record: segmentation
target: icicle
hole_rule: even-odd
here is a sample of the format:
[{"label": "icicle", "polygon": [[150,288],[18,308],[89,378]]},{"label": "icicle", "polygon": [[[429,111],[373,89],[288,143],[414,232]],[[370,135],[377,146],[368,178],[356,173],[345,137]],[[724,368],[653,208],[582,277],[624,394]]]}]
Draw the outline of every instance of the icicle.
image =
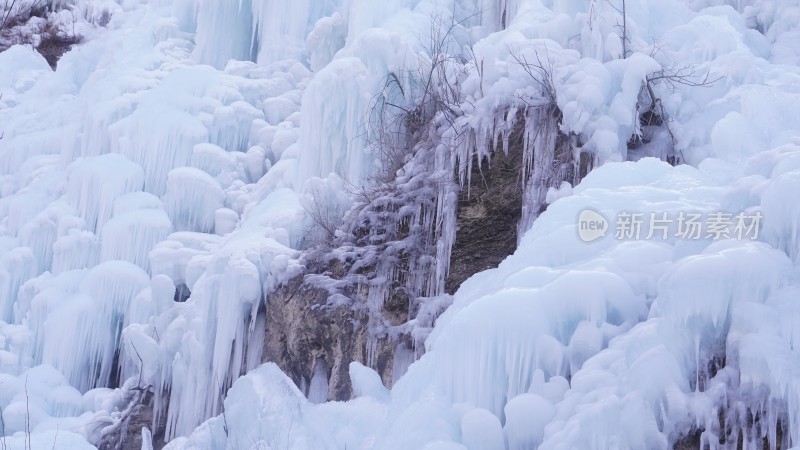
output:
[{"label": "icicle", "polygon": [[154,245],[167,237],[172,228],[172,224],[164,211],[159,209],[149,209],[130,212],[116,217],[107,222],[102,231],[101,236],[102,241],[100,261],[122,260],[131,262],[149,271],[149,252]]},{"label": "icicle", "polygon": [[209,141],[229,151],[234,151],[245,152],[247,149],[247,144],[250,132],[250,127],[254,120],[263,118],[263,113],[247,102],[239,100],[224,106],[220,106],[215,109],[213,113],[214,120],[209,129]]},{"label": "icicle", "polygon": [[150,431],[147,427],[142,427],[141,434],[142,432],[142,439],[141,450],[154,450],[152,439],[152,435]]},{"label": "icicle", "polygon": [[554,173],[556,143],[559,131],[557,125],[548,108],[529,108],[525,125],[525,138],[523,152],[523,176],[524,184],[522,210],[522,217],[518,225],[518,241],[531,226],[538,215],[541,207],[545,205],[546,195],[553,182],[561,182]]},{"label": "icicle", "polygon": [[67,168],[68,172],[67,199],[80,213],[90,231],[97,233],[111,216],[115,199],[124,194],[140,190],[144,182],[144,174],[140,166],[117,154],[108,154],[82,159],[72,164]]},{"label": "icicle", "polygon": [[48,209],[32,220],[20,229],[19,236],[21,244],[30,248],[36,257],[38,264],[38,273],[43,272],[51,267],[53,256],[53,245],[57,238],[58,232],[58,217],[64,211],[55,211]]},{"label": "icicle", "polygon": [[[240,1],[204,2],[199,2],[196,20],[196,45],[193,53],[199,62],[212,65],[219,69],[223,69],[230,59],[255,61],[256,42],[253,38],[253,26],[251,0],[238,0]],[[218,37],[225,36],[224,40]]]},{"label": "icicle", "polygon": [[53,255],[52,272],[56,274],[76,269],[80,269],[92,267],[99,262],[100,250],[100,242],[96,235],[91,232],[72,229],[65,235],[60,237],[53,245]]},{"label": "icicle", "polygon": [[149,277],[138,267],[126,262],[112,261],[97,266],[89,271],[81,283],[79,292],[64,299],[60,304],[52,305],[53,309],[45,312],[46,316],[39,316],[35,321],[41,334],[41,354],[35,355],[37,361],[58,368],[69,380],[72,385],[83,391],[100,386],[107,386],[114,369],[114,355],[118,348],[124,316],[130,303],[138,293],[149,285]]},{"label": "icicle", "polygon": [[13,307],[18,295],[19,290],[23,283],[32,278],[37,274],[38,263],[31,249],[24,247],[18,247],[14,249],[6,252],[0,257],[0,320],[4,321],[8,323],[13,323]]},{"label": "icicle", "polygon": [[175,321],[172,326],[179,327],[172,331],[178,340],[180,351],[174,355],[171,372],[163,372],[161,385],[170,387],[171,394],[168,400],[160,397],[156,421],[160,419],[166,406],[166,432],[169,437],[187,433],[208,417],[218,413],[221,407],[220,400],[222,395],[246,367],[257,364],[260,359],[260,347],[251,349],[253,333],[261,333],[263,338],[263,319],[254,318],[262,292],[262,282],[258,267],[248,260],[219,255],[206,261],[204,273],[196,281],[191,283],[192,295],[190,301],[193,307],[190,313],[194,318],[191,322]]},{"label": "icicle", "polygon": [[481,12],[481,24],[487,27],[492,31],[502,30],[508,27],[517,14],[523,2],[519,0],[480,0],[479,5],[477,10]]},{"label": "icicle", "polygon": [[308,398],[312,403],[324,403],[328,397],[328,367],[323,358],[317,358],[314,367],[313,375],[309,385]]},{"label": "icicle", "polygon": [[197,231],[207,233],[213,232],[215,220],[215,211],[224,206],[225,195],[219,183],[205,172],[194,168],[185,167],[172,170],[169,174],[164,202],[168,212],[176,229],[183,231]]},{"label": "icicle", "polygon": [[[174,168],[188,165],[194,144],[208,141],[208,129],[192,114],[161,106],[164,99],[153,100],[146,107],[141,106],[132,114],[109,127],[108,132],[111,136],[112,148],[116,152],[124,155],[144,169],[144,190],[158,196],[164,193],[168,172]],[[167,95],[169,85],[158,89],[170,98],[177,97],[174,102],[185,102],[185,93],[178,90],[179,86],[173,86],[175,90]],[[138,136],[137,140],[132,140],[130,136]],[[172,84],[180,84],[177,79]]]},{"label": "icicle", "polygon": [[368,105],[369,79],[367,69],[361,61],[355,58],[336,59],[318,73],[310,82],[304,93],[301,114],[304,119],[306,132],[300,134],[299,148],[306,150],[298,156],[298,186],[313,177],[325,178],[332,173],[337,173],[351,184],[360,185],[371,172],[372,166],[367,154],[363,151],[364,146],[360,124],[365,116]]},{"label": "icicle", "polygon": [[332,13],[334,8],[340,4],[340,0],[300,0],[294,3],[290,14],[274,14],[285,6],[280,0],[253,0],[253,42],[258,43],[258,52],[257,63],[266,65],[288,58],[300,60],[304,54],[306,37],[314,24],[318,19]]},{"label": "icicle", "polygon": [[392,385],[395,385],[398,381],[407,371],[409,367],[416,359],[413,350],[408,348],[404,342],[398,343],[394,353],[392,365]]},{"label": "icicle", "polygon": [[236,167],[236,161],[234,157],[223,148],[217,145],[208,143],[196,144],[192,152],[191,163],[192,167],[197,168],[207,173],[213,177],[217,176],[221,173],[228,171],[235,171]]}]

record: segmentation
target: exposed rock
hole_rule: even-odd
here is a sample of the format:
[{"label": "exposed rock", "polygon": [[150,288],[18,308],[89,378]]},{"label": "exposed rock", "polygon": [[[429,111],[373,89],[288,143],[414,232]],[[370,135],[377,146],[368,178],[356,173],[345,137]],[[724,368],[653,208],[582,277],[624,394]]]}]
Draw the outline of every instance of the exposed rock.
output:
[{"label": "exposed rock", "polygon": [[[266,298],[266,337],[262,360],[275,362],[307,396],[317,363],[323,363],[328,373],[328,400],[347,400],[353,395],[348,370],[350,362],[356,361],[376,369],[386,387],[392,386],[394,354],[398,345],[413,348],[407,335],[379,338],[374,348],[368,349],[368,324],[376,317],[368,317],[366,309],[369,288],[351,282],[343,296],[349,298],[351,303],[332,306],[328,304],[329,291],[314,287],[300,275]],[[478,272],[495,267],[516,249],[520,222],[523,210],[523,124],[520,120],[520,125],[510,136],[507,152],[500,150],[494,152],[492,159],[472,164],[471,185],[460,190],[455,243],[452,249],[449,274],[445,281],[445,291],[452,294],[463,281]],[[377,319],[390,328],[404,324],[417,315],[416,298],[402,282],[408,279],[404,258],[390,251],[387,258],[360,265],[357,271],[353,273],[354,262],[326,264],[323,250],[318,256],[306,255],[309,265],[308,274],[323,274],[331,280],[342,281],[349,275],[366,275],[380,262],[394,261],[396,272]],[[553,166],[557,169],[542,179],[543,186],[559,186],[562,181],[574,182],[591,168],[591,161],[583,157],[576,163],[573,151],[575,140],[568,136],[559,134],[555,143]],[[381,237],[383,223],[372,219],[364,221],[360,233],[368,237],[376,234]],[[380,218],[390,202],[385,201],[374,216]],[[400,239],[410,231],[401,229],[395,239]],[[541,212],[546,205],[541,205],[536,212]]]},{"label": "exposed rock", "polygon": [[188,287],[185,283],[181,283],[176,286],[174,295],[173,300],[176,302],[184,302],[190,297],[191,293]]},{"label": "exposed rock", "polygon": [[[98,450],[142,450],[142,427],[152,428],[153,416],[153,394],[148,391],[132,390],[126,397],[129,403],[124,411],[120,422],[101,431],[104,435],[101,442],[97,444]],[[153,449],[162,449],[166,444],[164,440],[164,431],[163,426],[153,433]]]},{"label": "exposed rock", "polygon": [[39,44],[36,49],[47,61],[53,70],[55,70],[59,59],[75,45],[82,41],[82,37],[65,33],[60,30],[48,28],[43,33]]},{"label": "exposed rock", "polygon": [[455,242],[451,254],[450,271],[445,283],[446,292],[452,294],[467,278],[480,271],[495,267],[515,250],[517,242],[517,226],[521,217],[523,188],[521,180],[521,172],[523,153],[520,133],[517,133],[509,144],[508,155],[501,151],[495,152],[491,161],[484,160],[482,164],[474,163],[471,178],[471,186],[463,188],[459,197],[458,224]]},{"label": "exposed rock", "polygon": [[[334,306],[327,305],[329,295],[327,291],[313,287],[306,283],[303,276],[299,275],[267,297],[266,324],[266,337],[261,361],[274,361],[295,383],[307,396],[317,361],[324,361],[328,372],[328,400],[349,400],[352,396],[352,388],[349,377],[349,365],[353,360],[364,364],[367,360],[367,341],[366,318],[348,305]],[[380,339],[375,350],[375,368],[388,387],[392,378],[392,368],[393,346],[388,344],[386,339]]]},{"label": "exposed rock", "polygon": [[[525,162],[525,143],[524,134],[528,132],[522,115],[518,116],[515,128],[509,136],[507,148],[499,148],[493,152],[491,160],[473,161],[470,185],[462,188],[459,196],[456,239],[451,252],[450,270],[445,282],[445,291],[450,294],[454,293],[463,282],[475,273],[495,267],[516,250],[524,212],[527,207],[530,221],[546,210],[545,195],[549,187],[559,187],[564,180],[575,186],[591,169],[594,160],[587,152],[579,152],[577,161],[575,150],[580,144],[578,136],[561,133],[556,126],[561,120],[561,112],[556,109],[550,118],[551,122],[543,122],[537,132],[551,132],[556,134],[553,144],[552,153],[546,152],[542,155],[533,155],[534,164],[546,164],[550,168],[540,174],[528,173],[528,180],[523,180],[523,166]],[[540,194],[525,197],[527,188]],[[536,163],[540,157],[549,158],[544,162]],[[526,188],[526,182],[535,184]]]},{"label": "exposed rock", "polygon": [[75,33],[74,26],[72,30],[55,20],[57,10],[62,8],[66,5],[55,4],[53,9],[47,6],[48,2],[44,2],[39,6],[29,10],[23,8],[19,14],[0,20],[0,53],[13,45],[32,45],[46,60],[52,69],[55,70],[59,59],[75,45],[82,42],[83,37]]}]

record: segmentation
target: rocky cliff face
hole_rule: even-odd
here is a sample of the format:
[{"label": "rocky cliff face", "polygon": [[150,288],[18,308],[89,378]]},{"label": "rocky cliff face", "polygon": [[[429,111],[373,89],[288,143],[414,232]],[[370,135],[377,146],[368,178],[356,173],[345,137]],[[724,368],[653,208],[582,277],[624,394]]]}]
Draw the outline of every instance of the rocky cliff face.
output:
[{"label": "rocky cliff face", "polygon": [[[267,295],[257,315],[266,323],[260,362],[275,362],[312,401],[347,400],[354,397],[348,367],[354,360],[374,369],[388,388],[423,348],[416,348],[407,324],[418,316],[421,306],[427,299],[410,286],[409,259],[430,256],[430,245],[415,254],[407,250],[392,252],[393,242],[431,242],[428,231],[411,221],[397,225],[395,230],[387,233],[387,224],[394,220],[390,213],[419,197],[383,191],[375,198],[390,199],[366,214],[370,219],[358,221],[352,233],[357,239],[343,243],[319,245],[309,248],[302,257],[306,270]],[[474,157],[468,185],[458,186],[456,181],[450,181],[458,199],[455,215],[455,237],[450,254],[448,274],[444,281],[442,295],[453,294],[465,280],[476,273],[496,266],[516,250],[526,188],[522,168],[525,163],[525,128],[521,121],[509,137],[506,149],[501,146],[481,161]],[[561,134],[555,138],[551,174],[541,180],[543,190],[567,180],[573,184],[588,172],[591,161],[585,158],[574,161],[574,142]],[[145,398],[142,406],[135,406],[125,424],[125,440],[119,433],[108,435],[107,448],[136,448],[141,441],[141,428],[152,423],[152,409]],[[362,241],[374,242],[375,235],[382,237],[376,251],[370,250],[369,262],[359,258],[358,248],[366,248]],[[547,206],[543,203],[529,206],[537,216]],[[376,291],[383,298],[378,309],[371,307]],[[435,202],[435,195],[421,194],[427,207]],[[161,448],[157,441],[163,435],[163,430],[154,430],[154,448]],[[176,301],[185,300],[187,294],[180,286],[176,292]],[[430,192],[429,186],[423,183],[419,191]],[[375,209],[382,214],[375,222]],[[403,190],[390,183],[390,189]],[[393,274],[384,280],[381,274]]]},{"label": "rocky cliff face", "polygon": [[[312,380],[321,365],[327,376],[327,400],[348,400],[352,395],[348,369],[350,362],[357,361],[376,370],[388,388],[392,385],[396,348],[413,349],[413,344],[408,334],[403,332],[385,333],[372,341],[375,349],[370,349],[369,320],[377,320],[368,316],[365,305],[373,288],[368,285],[349,285],[344,293],[353,303],[334,307],[329,300],[331,292],[308,281],[310,276],[321,275],[338,280],[344,280],[356,262],[323,263],[325,256],[307,256],[308,271],[281,287],[266,299],[266,336],[262,360],[275,362],[309,396]],[[471,275],[496,266],[516,249],[522,209],[524,185],[522,170],[524,156],[523,129],[521,125],[510,136],[507,148],[493,152],[491,160],[475,161],[472,167],[471,184],[458,189],[456,236],[451,253],[449,273],[444,284],[446,293],[452,294]],[[379,321],[388,327],[402,330],[402,325],[417,316],[419,304],[404,285],[403,258],[398,258],[398,277],[380,287],[390,289],[380,309]],[[545,180],[549,186],[557,186],[564,180],[574,182],[575,175],[583,175],[588,169],[588,161],[582,167],[573,162],[571,140],[563,137],[558,139],[555,164],[570,169],[554,171],[554,178]],[[546,205],[540,205],[537,215]]]},{"label": "rocky cliff face", "polygon": [[501,151],[495,152],[491,161],[485,160],[479,165],[477,160],[473,165],[472,182],[471,186],[462,189],[459,198],[456,239],[452,251],[450,270],[445,283],[447,293],[453,294],[463,282],[473,274],[496,266],[516,249],[517,241],[517,225],[521,217],[523,190],[520,168],[523,162],[523,150],[517,134],[518,139],[512,140],[507,154]]},{"label": "rocky cliff face", "polygon": [[365,361],[365,330],[361,321],[356,318],[353,309],[346,307],[327,307],[328,292],[305,284],[302,275],[295,278],[268,297],[266,303],[266,335],[262,360],[275,362],[296,384],[308,396],[311,382],[318,365],[324,365],[328,381],[328,400],[347,400],[351,395],[348,373],[348,363],[354,360]]},{"label": "rocky cliff face", "polygon": [[[332,306],[328,303],[329,292],[307,283],[302,274],[276,290],[266,301],[266,336],[261,360],[275,362],[296,384],[308,396],[315,374],[324,371],[327,382],[327,400],[348,400],[353,396],[348,369],[351,361],[367,362],[367,336],[366,317],[348,305]],[[391,386],[394,344],[387,339],[379,339],[376,344],[374,369],[378,372],[386,385]]]}]

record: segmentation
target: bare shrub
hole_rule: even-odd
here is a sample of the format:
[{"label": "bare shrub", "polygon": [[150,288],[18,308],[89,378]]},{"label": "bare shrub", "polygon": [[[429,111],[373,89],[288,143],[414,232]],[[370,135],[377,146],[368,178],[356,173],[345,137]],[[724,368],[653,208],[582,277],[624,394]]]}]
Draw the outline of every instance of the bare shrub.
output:
[{"label": "bare shrub", "polygon": [[337,213],[336,209],[324,196],[318,187],[313,187],[310,190],[306,199],[301,202],[303,207],[312,221],[317,230],[323,234],[323,238],[322,243],[328,243],[333,242],[340,224],[342,220],[340,214]]},{"label": "bare shrub", "polygon": [[0,52],[13,45],[30,45],[35,47],[38,52],[44,56],[51,68],[55,69],[57,61],[74,45],[82,41],[82,37],[76,34],[74,28],[75,19],[73,15],[73,26],[71,30],[66,29],[57,23],[49,13],[55,12],[48,9],[46,0],[37,0],[27,3],[20,0],[2,0],[0,8]]},{"label": "bare shrub", "polygon": [[41,37],[39,43],[36,48],[38,52],[44,56],[51,68],[55,69],[58,60],[74,45],[82,41],[82,37],[74,33],[74,30],[70,33],[59,28],[52,22],[49,21],[45,23],[40,32]]},{"label": "bare shrub", "polygon": [[[670,126],[670,119],[656,90],[661,86],[673,91],[679,86],[710,88],[723,77],[711,78],[710,71],[700,72],[694,67],[690,65],[670,65],[647,75],[642,85],[637,106],[637,115],[638,119],[635,123],[636,127],[628,142],[628,149],[640,147],[650,142],[650,138],[646,130],[656,127],[665,130],[669,138],[669,150],[666,159],[672,166],[682,163],[684,158],[681,152],[676,149],[676,138]],[[650,57],[655,57],[660,50],[658,46],[654,46]]]},{"label": "bare shrub", "polygon": [[33,2],[26,4],[18,0],[3,0],[2,16],[0,16],[0,31],[19,25],[28,20],[35,11],[44,6],[44,0],[34,0]]},{"label": "bare shrub", "polygon": [[401,167],[408,162],[416,144],[425,139],[436,119],[453,126],[455,118],[461,115],[459,105],[463,98],[460,83],[467,73],[466,59],[459,56],[452,49],[454,45],[453,32],[474,16],[458,21],[453,17],[449,21],[438,14],[432,19],[428,34],[423,36],[425,51],[419,58],[415,69],[388,73],[381,89],[373,98],[365,122],[365,135],[368,147],[378,159],[379,169],[372,179],[378,184],[390,182]]},{"label": "bare shrub", "polygon": [[[655,87],[659,85],[665,85],[674,90],[677,85],[696,87],[712,87],[721,77],[711,80],[709,70],[703,74],[697,72],[696,68],[690,65],[670,65],[648,75],[642,85],[637,106],[637,119],[634,131],[628,142],[628,149],[635,149],[650,142],[650,137],[644,130],[656,127],[665,129],[669,137],[670,150],[666,156],[667,161],[673,165],[681,163],[683,159],[682,155],[676,154],[676,141],[672,130],[669,125],[669,118],[664,109],[661,100],[655,93]],[[626,0],[620,0],[619,7],[615,6],[611,0],[604,1],[620,15],[622,21],[615,25],[620,31],[620,37],[623,48],[621,58],[625,59],[632,54],[630,34],[628,28]],[[655,43],[649,55],[654,58],[662,49]]]}]

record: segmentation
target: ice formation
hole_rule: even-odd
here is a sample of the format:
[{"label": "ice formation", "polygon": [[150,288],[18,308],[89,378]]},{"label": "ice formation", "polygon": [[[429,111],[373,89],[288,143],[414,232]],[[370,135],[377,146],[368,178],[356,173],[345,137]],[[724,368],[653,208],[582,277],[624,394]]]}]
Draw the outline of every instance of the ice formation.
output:
[{"label": "ice formation", "polygon": [[[153,395],[152,427],[132,432],[143,437],[144,450],[160,432],[171,450],[196,448],[555,449],[665,449],[688,439],[708,448],[789,448],[800,445],[800,384],[797,345],[800,245],[800,108],[800,3],[796,0],[645,0],[624,2],[605,0],[301,0],[289,6],[277,0],[209,1],[72,0],[47,2],[59,23],[76,25],[85,40],[63,56],[54,71],[35,50],[18,44],[0,53],[0,401],[4,448],[93,448],[127,425],[135,401]],[[349,364],[354,399],[328,403],[330,362],[317,357],[306,395],[273,363],[262,363],[268,295],[303,271],[308,244],[326,233],[313,223],[327,217],[350,225],[330,231],[332,260],[354,261],[351,279],[313,278],[337,302],[346,298],[346,286],[366,294],[357,308],[369,319],[367,359]],[[499,267],[475,274],[451,297],[443,292],[457,227],[458,193],[482,181],[475,176],[516,138],[523,144],[518,186],[524,193],[518,247]],[[602,239],[589,244],[577,238],[576,217],[588,207],[609,219],[620,213],[758,213],[764,218],[757,239]],[[408,112],[390,131],[415,137],[402,156],[381,154],[375,143],[405,144],[369,130],[370,120],[385,110]],[[384,303],[394,292],[391,281],[399,281],[419,311],[398,327],[381,320]],[[372,358],[377,341],[402,334],[412,339],[394,343],[393,386],[385,387]]]}]

